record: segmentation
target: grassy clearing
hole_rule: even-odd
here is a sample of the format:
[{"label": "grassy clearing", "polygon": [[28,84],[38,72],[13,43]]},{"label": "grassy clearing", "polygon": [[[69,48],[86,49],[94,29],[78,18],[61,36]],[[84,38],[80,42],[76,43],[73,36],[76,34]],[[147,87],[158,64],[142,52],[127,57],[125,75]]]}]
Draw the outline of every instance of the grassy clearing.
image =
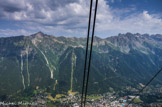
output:
[{"label": "grassy clearing", "polygon": [[57,94],[55,98],[54,98],[50,95],[48,95],[48,99],[50,99],[52,101],[57,101],[57,99],[58,99],[65,96],[64,94]]},{"label": "grassy clearing", "polygon": [[101,99],[103,97],[101,96],[87,96],[87,99],[95,99],[93,100]]},{"label": "grassy clearing", "polygon": [[143,101],[137,98],[136,98],[132,101],[135,103],[142,103]]}]

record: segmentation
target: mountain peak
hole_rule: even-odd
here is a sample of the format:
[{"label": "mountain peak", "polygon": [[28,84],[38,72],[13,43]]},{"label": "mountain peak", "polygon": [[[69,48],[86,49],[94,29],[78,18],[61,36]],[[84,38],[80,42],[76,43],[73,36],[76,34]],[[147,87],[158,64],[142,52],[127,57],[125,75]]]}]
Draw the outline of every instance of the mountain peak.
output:
[{"label": "mountain peak", "polygon": [[31,36],[35,38],[35,37],[38,38],[44,38],[42,37],[46,35],[42,32],[40,31],[32,35]]},{"label": "mountain peak", "polygon": [[46,35],[42,32],[40,31],[35,34],[36,35]]}]

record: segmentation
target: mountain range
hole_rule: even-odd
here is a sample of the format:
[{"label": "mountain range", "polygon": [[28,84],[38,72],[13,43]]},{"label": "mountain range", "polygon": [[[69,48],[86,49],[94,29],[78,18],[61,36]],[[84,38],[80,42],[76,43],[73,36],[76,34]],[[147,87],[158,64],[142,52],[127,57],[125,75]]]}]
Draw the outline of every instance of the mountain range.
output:
[{"label": "mountain range", "polygon": [[[39,32],[38,33],[28,36],[2,37],[0,39],[0,95],[8,95],[22,91],[29,88],[38,88],[48,90],[52,90],[58,93],[68,93],[68,91],[75,92],[81,92],[82,86],[83,71],[85,58],[85,50],[86,38],[80,37],[81,38],[71,37],[62,37],[64,36],[57,37]],[[117,36],[113,36],[106,38],[100,38],[95,36],[94,40],[91,67],[89,84],[88,93],[104,93],[110,91],[111,89],[116,90],[122,90],[124,87],[129,86],[136,87],[140,83],[145,84],[162,66],[162,35],[160,34],[151,35],[147,34],[138,34],[127,33],[125,34],[120,34]],[[153,84],[162,84],[162,73],[153,81]]]}]

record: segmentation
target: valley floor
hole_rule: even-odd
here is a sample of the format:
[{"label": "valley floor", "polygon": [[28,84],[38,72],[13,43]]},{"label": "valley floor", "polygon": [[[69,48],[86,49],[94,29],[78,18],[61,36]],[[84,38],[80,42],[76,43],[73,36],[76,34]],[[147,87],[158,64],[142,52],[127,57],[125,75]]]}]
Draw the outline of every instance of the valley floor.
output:
[{"label": "valley floor", "polygon": [[[19,105],[20,107],[27,106],[33,107],[37,106],[46,107],[52,107],[54,106],[59,107],[57,106],[66,107],[78,107],[80,106],[80,102],[81,96],[79,93],[75,92],[68,92],[67,95],[61,94],[56,94],[55,98],[52,97],[51,93],[44,92],[44,91],[39,89],[34,91],[35,95],[29,99],[27,97],[25,98],[19,96],[18,98],[12,101],[0,101],[0,106],[9,106]],[[115,91],[105,93],[103,94],[95,94],[87,96],[87,101],[86,106],[89,107],[124,107],[137,95],[138,89],[133,88],[129,86],[130,87],[126,87],[124,91],[120,92],[113,92]],[[130,107],[161,107],[162,105],[162,86],[158,86],[154,87],[155,86],[149,86],[143,93],[137,96],[129,106]],[[17,99],[23,99],[21,100],[23,101],[18,101]]]}]

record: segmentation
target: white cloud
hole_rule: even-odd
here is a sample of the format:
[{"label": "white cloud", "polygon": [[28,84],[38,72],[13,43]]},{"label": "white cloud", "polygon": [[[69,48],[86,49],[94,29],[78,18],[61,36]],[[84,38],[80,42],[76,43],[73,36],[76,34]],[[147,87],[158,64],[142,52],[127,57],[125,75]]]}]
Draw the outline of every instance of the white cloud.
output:
[{"label": "white cloud", "polygon": [[149,20],[153,19],[152,18],[152,16],[148,14],[148,11],[143,11],[143,17]]},{"label": "white cloud", "polygon": [[[25,30],[23,29],[14,30],[10,29],[0,29],[0,35],[5,36],[17,36],[22,35],[27,36],[31,34],[31,32]],[[32,34],[33,33],[35,32],[32,32]]]},{"label": "white cloud", "polygon": [[[0,0],[0,18],[2,19],[6,19],[20,22],[22,23],[18,25],[20,29],[16,30],[16,31],[8,28],[8,29],[0,29],[0,34],[11,35],[10,31],[8,34],[9,29],[14,34],[12,35],[18,35],[27,33],[26,35],[30,34],[37,31],[42,31],[49,34],[59,35],[72,36],[79,36],[83,35],[86,36],[88,19],[89,11],[89,0],[47,0],[43,1],[37,0],[17,0],[13,3],[12,0],[1,0],[7,4],[3,5],[2,5]],[[141,13],[135,13],[131,14],[126,17],[121,19],[121,16],[117,15],[118,11],[122,16],[122,13],[130,12],[131,10],[126,9],[126,10],[113,9],[107,4],[105,0],[99,0],[98,10],[97,14],[96,33],[99,36],[103,37],[115,35],[119,33],[124,33],[128,32],[137,33],[162,33],[162,19],[161,19],[155,15],[151,14],[150,15],[148,11],[144,11]],[[24,29],[24,31],[21,30]]]},{"label": "white cloud", "polygon": [[[117,35],[119,33],[124,33],[128,32],[137,33],[146,33],[153,34],[162,33],[162,18],[161,20],[158,16],[157,18],[156,15],[151,14],[150,15],[148,11],[144,11],[141,13],[135,13],[131,14],[126,17],[122,19],[117,15],[113,13],[116,10],[111,10],[108,5],[104,5],[105,7],[103,8],[108,8],[104,10],[107,12],[102,12],[101,10],[98,14],[97,19],[97,27],[96,25],[97,34],[103,37],[109,36],[112,35]],[[120,12],[128,12],[124,10],[124,11],[121,10]],[[101,14],[104,17],[100,17]],[[102,35],[102,34],[106,34],[107,35]],[[100,5],[99,8],[101,9]],[[103,2],[102,6],[104,4]]]}]

